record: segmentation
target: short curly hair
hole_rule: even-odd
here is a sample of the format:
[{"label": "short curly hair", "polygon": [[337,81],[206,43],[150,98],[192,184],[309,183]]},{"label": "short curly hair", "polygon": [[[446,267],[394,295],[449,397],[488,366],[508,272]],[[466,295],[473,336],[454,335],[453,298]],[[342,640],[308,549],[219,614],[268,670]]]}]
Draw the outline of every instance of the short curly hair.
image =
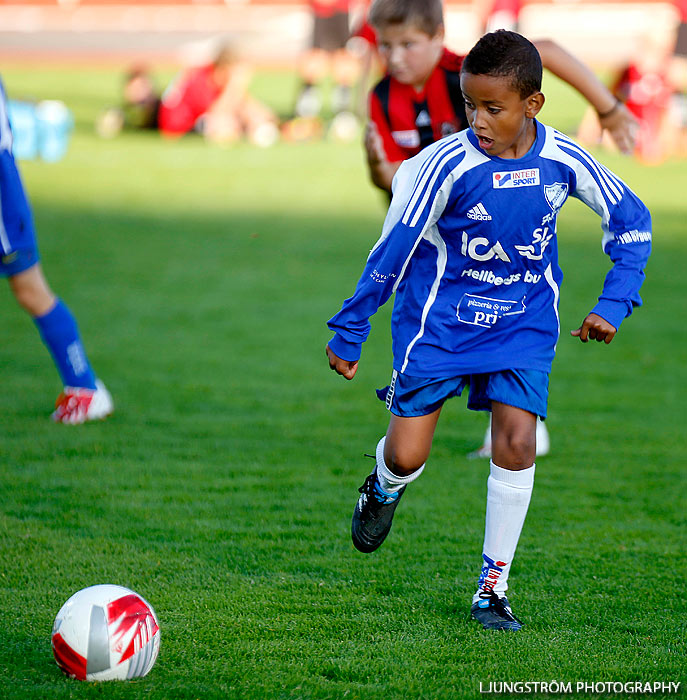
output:
[{"label": "short curly hair", "polygon": [[482,36],[464,59],[461,72],[476,75],[490,75],[510,78],[513,89],[524,99],[532,94],[541,90],[543,68],[540,55],[535,46],[523,36],[515,32],[501,29]]}]

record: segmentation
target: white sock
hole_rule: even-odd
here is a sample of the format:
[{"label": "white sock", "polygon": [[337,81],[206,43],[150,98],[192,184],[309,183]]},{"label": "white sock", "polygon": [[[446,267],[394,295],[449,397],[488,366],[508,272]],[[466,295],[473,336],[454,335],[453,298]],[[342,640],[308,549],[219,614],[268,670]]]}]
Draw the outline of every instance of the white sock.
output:
[{"label": "white sock", "polygon": [[483,555],[483,563],[477,591],[473,597],[473,603],[478,600],[480,592],[492,590],[502,598],[507,589],[507,582],[510,569],[527,512],[533,487],[535,464],[526,469],[518,471],[507,470],[497,466],[491,461],[490,466],[490,475],[487,482],[487,501]]},{"label": "white sock", "polygon": [[406,476],[399,476],[390,471],[385,462],[384,457],[384,447],[386,438],[385,436],[380,439],[376,449],[376,467],[377,479],[382,490],[388,493],[396,493],[404,486],[418,478],[424,469],[424,464],[414,472]]}]

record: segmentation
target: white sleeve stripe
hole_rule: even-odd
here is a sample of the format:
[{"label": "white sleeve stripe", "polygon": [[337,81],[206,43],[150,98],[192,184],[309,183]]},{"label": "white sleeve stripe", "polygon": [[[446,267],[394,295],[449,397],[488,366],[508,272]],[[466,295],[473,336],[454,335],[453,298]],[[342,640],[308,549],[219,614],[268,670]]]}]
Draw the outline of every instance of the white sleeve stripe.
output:
[{"label": "white sleeve stripe", "polygon": [[436,150],[433,156],[430,156],[423,164],[417,176],[417,182],[424,177],[428,169],[432,167],[433,160],[441,153],[442,153],[452,145],[449,142],[441,144]]},{"label": "white sleeve stripe", "polygon": [[559,147],[575,157],[581,162],[586,161],[586,168],[592,175],[596,175],[595,179],[597,179],[607,197],[613,204],[617,204],[622,197],[623,193],[622,183],[619,181],[614,181],[614,178],[609,177],[608,173],[603,171],[595,161],[582,149],[573,142],[556,137]]},{"label": "white sleeve stripe", "polygon": [[403,223],[407,223],[407,219],[410,217],[411,211],[415,206],[418,199],[421,196],[423,188],[427,186],[427,182],[431,175],[430,171],[436,173],[436,162],[441,159],[446,151],[450,148],[450,144],[447,143],[438,148],[425,162],[421,168],[416,178],[414,185],[414,193],[407,205],[402,219]]},{"label": "white sleeve stripe", "polygon": [[[602,185],[609,185],[603,188],[608,192],[609,187],[613,191],[618,200],[622,198],[623,183],[597,162],[585,151],[573,142],[567,139],[557,139],[559,142],[559,146],[565,145],[569,147],[572,152],[580,155],[592,168],[598,175]],[[613,195],[609,194],[609,198],[613,200]]]},{"label": "white sleeve stripe", "polygon": [[0,150],[12,151],[12,134],[9,122],[7,106],[7,99],[3,84],[0,80]]},{"label": "white sleeve stripe", "polygon": [[572,140],[558,132],[557,131],[556,136],[560,143],[565,143],[573,149],[584,156],[587,161],[592,163],[605,177],[606,181],[615,185],[618,191],[618,195],[619,199],[622,198],[622,193],[624,188],[624,184],[620,178],[619,178],[602,164],[592,158],[589,153],[588,153]]},{"label": "white sleeve stripe", "polygon": [[[439,173],[443,167],[455,158],[455,154],[448,154],[440,161],[435,172],[425,188],[424,193],[421,200],[416,207],[414,215],[412,219],[408,224],[411,228],[417,225],[418,221],[424,212],[436,182],[439,178]],[[464,157],[464,152],[461,158],[451,169],[451,173],[443,179],[446,180]]]},{"label": "white sleeve stripe", "polygon": [[465,154],[461,143],[458,148],[453,149],[453,144],[446,144],[435,152],[428,160],[416,181],[413,195],[407,206],[401,221],[406,225],[415,226],[422,212],[440,171],[451,159],[460,156],[461,161]]},{"label": "white sleeve stripe", "polygon": [[12,250],[8,236],[4,225],[4,221],[2,211],[2,205],[0,199],[0,248],[5,256],[6,255],[13,251]]},{"label": "white sleeve stripe", "polygon": [[622,180],[618,177],[604,165],[598,162],[599,167],[600,167],[602,172],[611,180],[616,183],[616,184],[621,191],[622,192],[626,187]]},{"label": "white sleeve stripe", "polygon": [[566,144],[561,146],[562,150],[566,151],[575,157],[581,162],[583,159],[587,161],[588,165],[586,168],[590,174],[591,174],[601,187],[605,195],[613,205],[618,203],[620,194],[611,190],[608,183],[599,170],[594,167],[591,161],[587,158],[583,152],[577,151],[571,147],[569,149]]}]

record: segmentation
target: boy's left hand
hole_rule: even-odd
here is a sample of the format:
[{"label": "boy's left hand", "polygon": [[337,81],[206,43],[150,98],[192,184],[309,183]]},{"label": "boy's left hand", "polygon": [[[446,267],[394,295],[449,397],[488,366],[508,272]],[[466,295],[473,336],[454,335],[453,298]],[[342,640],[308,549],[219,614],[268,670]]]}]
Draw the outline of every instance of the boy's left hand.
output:
[{"label": "boy's left hand", "polygon": [[585,319],[581,327],[570,332],[572,336],[579,337],[581,341],[586,343],[590,339],[609,344],[617,332],[616,328],[601,317],[591,312]]}]

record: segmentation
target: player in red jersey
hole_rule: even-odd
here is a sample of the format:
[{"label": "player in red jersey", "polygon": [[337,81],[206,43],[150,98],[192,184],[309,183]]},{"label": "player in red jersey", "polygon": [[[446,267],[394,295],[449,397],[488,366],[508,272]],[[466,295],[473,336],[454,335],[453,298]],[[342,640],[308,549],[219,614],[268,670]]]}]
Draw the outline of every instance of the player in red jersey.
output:
[{"label": "player in red jersey", "polygon": [[[376,31],[379,52],[387,68],[387,74],[371,91],[369,99],[369,123],[364,137],[370,176],[375,185],[390,193],[393,177],[402,161],[416,154],[429,143],[467,127],[458,77],[463,58],[444,47],[443,10],[441,0],[375,0],[370,8],[369,21]],[[603,128],[608,130],[622,151],[631,152],[634,146],[634,131],[637,123],[628,111],[594,74],[591,70],[553,41],[534,41],[546,68],[580,92],[600,115]]]},{"label": "player in red jersey", "polygon": [[245,136],[258,145],[271,145],[278,137],[276,117],[271,110],[249,94],[248,85],[250,74],[246,66],[240,63],[231,48],[223,47],[211,63],[190,69],[184,73],[169,86],[162,97],[158,115],[159,130],[167,136],[174,137],[193,131],[198,131],[211,141],[229,143]]}]

